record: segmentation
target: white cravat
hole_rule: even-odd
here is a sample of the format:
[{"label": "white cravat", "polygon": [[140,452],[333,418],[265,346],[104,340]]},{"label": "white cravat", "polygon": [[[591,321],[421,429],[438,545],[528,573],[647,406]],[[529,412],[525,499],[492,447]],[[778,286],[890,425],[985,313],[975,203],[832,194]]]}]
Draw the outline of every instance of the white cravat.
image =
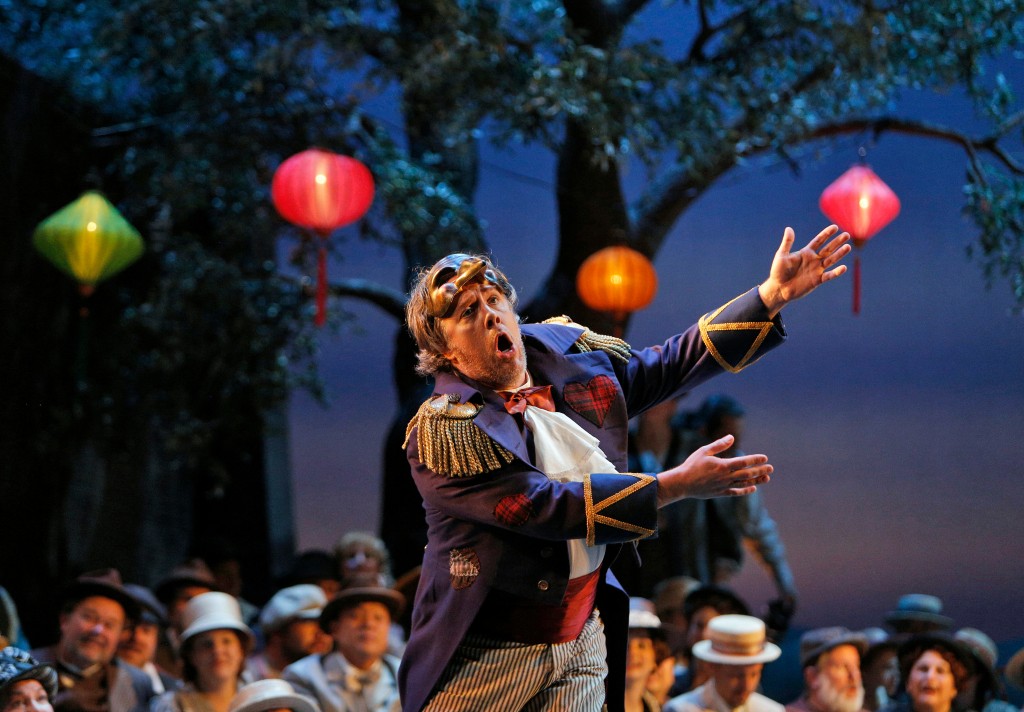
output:
[{"label": "white cravat", "polygon": [[[608,461],[600,447],[600,441],[563,414],[528,405],[524,414],[524,422],[533,434],[537,468],[553,481],[562,482],[582,482],[586,476],[594,472],[611,473],[617,472],[613,464]],[[606,549],[606,545],[587,546],[584,539],[572,539],[567,541],[570,561],[570,579],[588,574],[600,567]],[[523,388],[532,386],[532,377],[528,378]]]}]

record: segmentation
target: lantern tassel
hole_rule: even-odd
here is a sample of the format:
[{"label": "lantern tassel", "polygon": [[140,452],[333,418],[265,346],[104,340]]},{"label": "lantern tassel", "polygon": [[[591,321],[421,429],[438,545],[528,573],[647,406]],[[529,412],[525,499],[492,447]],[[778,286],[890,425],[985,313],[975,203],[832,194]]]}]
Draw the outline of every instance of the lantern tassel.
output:
[{"label": "lantern tassel", "polygon": [[322,327],[326,320],[327,286],[327,254],[326,247],[321,244],[318,253],[317,280],[315,302],[316,306],[315,319],[315,326]]},{"label": "lantern tassel", "polygon": [[853,282],[853,297],[852,310],[854,315],[860,314],[861,294],[861,266],[859,253],[855,253],[854,259]]}]

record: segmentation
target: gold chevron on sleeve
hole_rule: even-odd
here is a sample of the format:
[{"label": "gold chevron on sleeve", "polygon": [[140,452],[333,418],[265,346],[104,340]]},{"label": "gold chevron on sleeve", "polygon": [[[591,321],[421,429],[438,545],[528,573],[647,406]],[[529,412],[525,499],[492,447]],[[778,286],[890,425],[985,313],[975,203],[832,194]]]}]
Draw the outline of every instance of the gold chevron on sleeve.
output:
[{"label": "gold chevron on sleeve", "polygon": [[590,475],[584,479],[584,487],[587,528],[587,546],[596,546],[596,525],[600,524],[624,530],[637,534],[637,538],[644,538],[654,534],[654,530],[642,527],[610,517],[598,513],[602,511],[649,485],[655,481],[655,477],[642,473],[622,473],[637,478],[636,482],[616,492],[598,503],[593,503],[593,493]]},{"label": "gold chevron on sleeve", "polygon": [[[737,373],[750,364],[752,359],[773,327],[773,323],[769,321],[735,322],[714,323],[721,313],[739,297],[705,315],[699,320],[698,325],[702,340],[708,350],[723,369],[733,373]],[[713,339],[712,334],[724,332],[744,332],[751,332],[746,335],[735,335],[736,340],[751,338],[751,343],[741,358],[734,364],[729,362]],[[740,340],[738,345],[743,345]]]}]

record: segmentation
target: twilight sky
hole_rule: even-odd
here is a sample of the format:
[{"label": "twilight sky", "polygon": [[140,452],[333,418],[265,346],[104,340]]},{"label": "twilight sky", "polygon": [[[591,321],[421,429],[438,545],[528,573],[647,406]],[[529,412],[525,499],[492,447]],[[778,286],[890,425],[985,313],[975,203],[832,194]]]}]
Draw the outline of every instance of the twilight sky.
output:
[{"label": "twilight sky", "polygon": [[[800,594],[796,627],[878,625],[904,592],[940,595],[957,626],[978,626],[998,641],[1024,635],[1024,555],[1024,329],[1005,281],[986,291],[979,266],[964,255],[977,230],[961,216],[964,157],[955,147],[919,138],[885,135],[869,150],[867,161],[901,198],[903,213],[862,250],[863,296],[861,315],[850,314],[852,272],[783,311],[790,338],[784,346],[739,375],[724,374],[692,393],[688,408],[715,392],[732,394],[747,407],[745,450],[767,453],[777,472],[762,492],[785,542]],[[798,177],[779,165],[754,165],[730,174],[683,217],[656,261],[660,288],[653,304],[635,317],[625,337],[636,347],[657,343],[764,278],[785,226],[793,226],[800,247],[828,222],[816,207],[821,190],[856,161],[860,139],[847,139],[807,161]],[[359,318],[355,326],[322,335],[321,366],[331,404],[325,410],[301,392],[291,399],[291,450],[299,548],[330,547],[347,529],[378,529],[382,445],[395,405],[390,369],[391,345],[398,324],[372,307],[348,300],[343,306]],[[496,259],[527,302],[554,261],[556,223],[553,190],[554,157],[538,149],[508,153],[487,149],[477,203]],[[341,232],[343,259],[330,267],[334,276],[362,276],[402,289],[399,252],[358,241],[351,230]],[[965,103],[956,95],[909,95],[898,111],[942,123],[961,119]],[[734,586],[758,608],[773,594],[767,576],[750,558]],[[1008,65],[1015,90],[1024,91],[1020,59]],[[643,171],[634,167],[627,180],[643,181]]]}]

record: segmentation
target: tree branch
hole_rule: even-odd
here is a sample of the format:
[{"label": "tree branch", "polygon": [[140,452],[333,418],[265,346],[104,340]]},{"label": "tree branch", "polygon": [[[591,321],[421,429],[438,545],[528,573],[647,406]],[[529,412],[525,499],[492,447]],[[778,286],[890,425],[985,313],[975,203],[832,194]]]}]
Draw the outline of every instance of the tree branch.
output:
[{"label": "tree branch", "polygon": [[[877,136],[886,131],[938,139],[960,145],[972,159],[972,163],[976,163],[978,153],[988,153],[1013,173],[1017,175],[1024,175],[1024,165],[999,145],[1001,138],[1024,120],[1024,111],[1003,122],[993,134],[978,138],[973,138],[954,129],[926,122],[892,117],[853,119],[819,126],[808,133],[804,141],[870,130]],[[756,152],[761,149],[756,149],[750,152]]]}]

